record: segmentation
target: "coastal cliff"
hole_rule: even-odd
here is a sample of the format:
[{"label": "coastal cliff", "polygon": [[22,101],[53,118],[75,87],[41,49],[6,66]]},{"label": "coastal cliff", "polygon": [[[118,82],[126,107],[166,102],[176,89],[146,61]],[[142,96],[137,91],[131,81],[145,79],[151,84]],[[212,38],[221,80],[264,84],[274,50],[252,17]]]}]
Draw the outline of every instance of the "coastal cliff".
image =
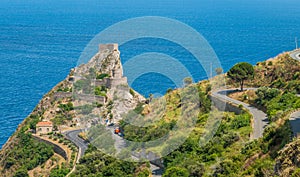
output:
[{"label": "coastal cliff", "polygon": [[[39,176],[40,173],[44,176],[50,176],[51,170],[62,167],[62,162],[66,165],[67,169],[72,167],[78,150],[73,143],[62,137],[61,133],[65,131],[90,127],[96,123],[116,123],[122,119],[121,115],[126,113],[136,107],[138,103],[145,101],[145,98],[129,87],[127,83],[127,78],[123,76],[123,70],[120,58],[120,54],[117,44],[103,44],[99,46],[99,52],[87,63],[81,65],[71,70],[68,76],[47,93],[43,97],[39,103],[32,112],[18,127],[16,131],[5,144],[0,153],[0,170],[3,176],[13,176],[19,173],[21,174],[27,171],[34,171],[29,176]],[[36,124],[41,121],[49,121],[53,122],[53,132],[40,136],[35,134]],[[61,158],[59,154],[52,150],[52,143],[64,146],[65,153],[68,157]],[[45,152],[31,151],[30,148],[40,148],[47,146],[48,150],[44,156]],[[53,165],[45,167],[44,163]],[[68,162],[60,159],[65,159],[68,158]],[[39,139],[44,141],[37,141]],[[50,143],[43,143],[49,141]]]},{"label": "coastal cliff", "polygon": [[[128,86],[127,79],[123,74],[123,70],[120,58],[120,53],[116,44],[99,45],[99,51],[89,62],[72,69],[66,78],[45,95],[29,116],[25,119],[3,147],[0,153],[0,169],[2,176],[64,176],[68,175],[72,177],[81,176],[161,176],[163,172],[165,176],[201,176],[205,175],[222,176],[286,176],[299,174],[298,152],[297,148],[299,140],[291,138],[292,134],[288,115],[300,107],[299,93],[300,69],[300,63],[289,56],[288,52],[263,62],[259,62],[253,67],[255,72],[253,79],[245,82],[246,86],[258,88],[241,92],[233,92],[232,98],[249,104],[265,111],[268,116],[269,124],[263,127],[264,131],[260,138],[251,140],[253,116],[240,105],[236,106],[237,111],[225,112],[217,110],[209,97],[212,93],[211,84],[220,83],[219,76],[174,90],[169,89],[163,97],[146,99]],[[99,126],[117,124],[126,133],[117,137],[134,142],[151,142],[168,134],[172,141],[166,139],[156,147],[154,142],[147,153],[154,152],[155,157],[169,151],[175,144],[177,148],[164,156],[158,156],[159,165],[164,169],[155,170],[148,162],[134,162],[123,160],[113,157],[118,150],[105,134],[106,128],[111,126]],[[103,151],[102,146],[95,147],[93,143],[97,143],[91,134],[84,132],[78,136],[92,143],[85,149],[85,153],[80,154],[80,148],[74,143],[65,138],[64,132],[76,131],[80,129],[89,129],[97,131],[96,138],[101,139],[108,152]],[[190,116],[195,122],[194,127],[188,127],[192,131],[185,141],[180,142],[182,135],[180,131],[174,132],[178,128],[177,124],[181,116],[186,116],[180,124],[185,124]],[[219,126],[211,140],[204,145],[200,147],[201,138],[205,132],[209,132],[207,124],[216,123],[208,117],[212,117],[220,122]],[[44,121],[52,122],[54,131],[44,134],[36,134],[37,124]],[[233,80],[227,79],[227,89],[235,90],[238,85]],[[132,151],[121,151],[118,157],[129,158]],[[198,100],[193,104],[185,104],[183,97]],[[51,143],[59,145],[60,153],[52,147]],[[126,150],[135,150],[141,147],[133,145]],[[199,114],[193,114],[193,110],[199,110]],[[188,94],[192,90],[196,90],[194,94]],[[181,131],[188,131],[187,128]]]}]

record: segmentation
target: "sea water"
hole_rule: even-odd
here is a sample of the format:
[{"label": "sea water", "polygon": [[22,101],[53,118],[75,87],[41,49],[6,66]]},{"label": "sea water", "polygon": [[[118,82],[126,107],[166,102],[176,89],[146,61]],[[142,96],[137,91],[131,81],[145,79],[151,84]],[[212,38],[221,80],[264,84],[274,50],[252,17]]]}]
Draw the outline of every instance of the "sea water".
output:
[{"label": "sea water", "polygon": [[[204,0],[165,0],[161,1],[155,0],[104,0],[100,1],[92,0],[81,1],[77,0],[66,0],[62,1],[56,0],[1,0],[0,5],[0,127],[0,147],[5,143],[25,117],[32,111],[43,95],[59,82],[64,79],[71,69],[76,66],[78,59],[85,47],[93,37],[104,29],[120,21],[136,17],[147,16],[160,16],[175,19],[187,24],[203,35],[213,48],[218,56],[224,70],[226,71],[234,64],[241,61],[245,61],[253,64],[275,56],[284,51],[294,50],[295,46],[295,37],[300,38],[300,9],[296,0],[285,1],[281,0],[226,0],[220,1]],[[202,80],[207,78],[201,66],[195,67],[192,57],[188,51],[182,50],[181,46],[165,40],[145,38],[131,41],[119,47],[123,64],[136,55],[146,52],[158,52],[167,54],[176,58],[186,66],[196,81]],[[134,81],[131,86],[136,90],[146,96],[152,93],[164,94],[166,89],[176,87],[172,80],[158,73],[146,73]]]}]

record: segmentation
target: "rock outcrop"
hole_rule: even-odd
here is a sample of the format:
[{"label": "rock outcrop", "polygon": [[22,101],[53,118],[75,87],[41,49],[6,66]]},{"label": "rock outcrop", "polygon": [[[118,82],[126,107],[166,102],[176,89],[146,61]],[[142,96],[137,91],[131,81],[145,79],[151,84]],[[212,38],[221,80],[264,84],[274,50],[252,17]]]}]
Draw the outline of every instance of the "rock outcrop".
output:
[{"label": "rock outcrop", "polygon": [[[141,95],[134,91],[128,86],[127,79],[123,74],[123,69],[117,44],[101,44],[99,47],[99,52],[86,64],[81,65],[74,70],[74,85],[73,90],[75,106],[80,107],[85,105],[94,103],[103,105],[96,108],[94,108],[90,114],[82,114],[82,111],[78,111],[77,117],[80,122],[80,127],[90,127],[93,123],[98,122],[117,122],[122,119],[122,115],[135,108],[139,102],[146,101]],[[78,83],[84,83],[83,87]],[[100,92],[96,94],[95,89]]]},{"label": "rock outcrop", "polygon": [[290,176],[294,173],[297,168],[300,168],[300,139],[297,140],[287,145],[286,146],[284,149],[279,152],[279,155],[277,159],[276,160],[275,171],[277,175],[286,177]]}]

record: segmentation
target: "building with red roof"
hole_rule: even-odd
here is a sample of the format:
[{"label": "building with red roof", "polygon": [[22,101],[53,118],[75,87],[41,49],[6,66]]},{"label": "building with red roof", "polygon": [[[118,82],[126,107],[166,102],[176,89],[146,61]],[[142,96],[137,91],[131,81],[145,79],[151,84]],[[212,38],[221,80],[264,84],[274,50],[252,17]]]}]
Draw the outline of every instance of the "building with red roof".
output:
[{"label": "building with red roof", "polygon": [[50,121],[40,121],[42,122],[38,122],[36,125],[36,134],[45,134],[49,133],[53,131],[53,123]]}]

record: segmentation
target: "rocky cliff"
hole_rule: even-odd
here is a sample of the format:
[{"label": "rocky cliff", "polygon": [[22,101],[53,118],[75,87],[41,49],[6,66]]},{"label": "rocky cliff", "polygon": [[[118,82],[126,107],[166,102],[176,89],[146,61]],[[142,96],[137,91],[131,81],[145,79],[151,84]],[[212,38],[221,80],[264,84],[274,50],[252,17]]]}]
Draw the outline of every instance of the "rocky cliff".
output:
[{"label": "rocky cliff", "polygon": [[[117,44],[105,44],[99,46],[99,52],[87,63],[81,65],[71,70],[70,74],[41,99],[39,103],[32,112],[19,126],[15,133],[9,139],[0,152],[0,169],[2,176],[13,176],[17,173],[24,174],[29,170],[33,170],[40,165],[46,162],[49,164],[49,156],[45,156],[42,160],[37,160],[44,154],[40,154],[44,151],[31,151],[30,148],[46,146],[50,147],[52,146],[38,142],[30,134],[34,134],[36,123],[43,120],[52,121],[54,125],[54,129],[58,136],[60,132],[72,129],[88,128],[96,124],[102,124],[112,122],[116,123],[122,119],[122,114],[126,113],[136,107],[138,103],[145,101],[143,97],[128,86],[127,79],[123,74],[123,70],[120,58],[120,54]],[[45,138],[55,139],[56,135],[48,134]],[[64,144],[67,142],[63,139],[55,142]],[[44,169],[45,173],[49,175],[49,169]],[[68,164],[66,168],[71,168],[72,164]],[[43,171],[42,167],[39,167],[39,172]],[[72,145],[68,146],[75,152]],[[28,145],[26,142],[32,142]],[[51,168],[55,168],[55,164]]]}]

